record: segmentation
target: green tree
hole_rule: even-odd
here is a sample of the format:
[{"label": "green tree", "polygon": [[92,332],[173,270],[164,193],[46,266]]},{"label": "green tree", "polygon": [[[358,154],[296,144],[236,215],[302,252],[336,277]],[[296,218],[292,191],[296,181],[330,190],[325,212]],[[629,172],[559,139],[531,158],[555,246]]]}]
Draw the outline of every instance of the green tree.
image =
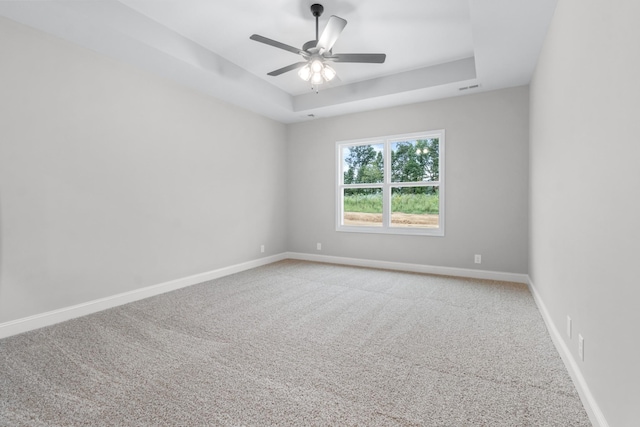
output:
[{"label": "green tree", "polygon": [[[438,138],[432,139],[409,141],[402,141],[395,144],[392,151],[391,168],[392,182],[406,182],[437,181],[439,178],[439,155]],[[419,189],[410,187],[398,189],[398,193],[414,193]]]},{"label": "green tree", "polygon": [[[401,141],[394,144],[391,154],[391,182],[408,182],[439,181],[439,142],[438,138],[411,141]],[[349,147],[344,159],[347,166],[343,176],[345,184],[380,183],[384,181],[384,161],[383,154],[380,150],[376,150],[373,145],[355,145]],[[398,194],[411,194],[426,191],[416,187],[405,187],[397,189]],[[358,189],[356,194],[371,194],[371,189]],[[436,192],[436,187],[429,187],[425,190],[430,194]]]},{"label": "green tree", "polygon": [[[345,162],[349,168],[344,173],[344,184],[375,183],[379,183],[383,181],[383,166],[384,160],[381,152],[377,150],[371,145],[348,146],[349,153],[345,156]],[[357,194],[367,194],[371,193],[372,189],[358,189]]]},{"label": "green tree", "polygon": [[416,152],[418,155],[418,160],[422,167],[424,178],[429,181],[439,181],[439,140],[435,137],[434,139],[422,140],[416,141]]},{"label": "green tree", "polygon": [[375,158],[371,163],[364,165],[359,169],[358,178],[358,183],[376,183],[383,182],[384,177],[383,173],[383,158],[382,153],[378,151]]},{"label": "green tree", "polygon": [[355,179],[354,173],[354,169],[350,167],[349,168],[348,170],[344,172],[344,183],[347,184],[353,184]]}]

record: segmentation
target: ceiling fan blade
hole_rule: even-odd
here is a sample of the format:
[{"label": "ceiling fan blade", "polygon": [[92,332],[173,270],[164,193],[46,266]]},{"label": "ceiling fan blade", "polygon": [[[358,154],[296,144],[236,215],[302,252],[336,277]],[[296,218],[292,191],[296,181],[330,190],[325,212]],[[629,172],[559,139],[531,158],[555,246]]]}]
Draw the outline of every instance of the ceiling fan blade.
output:
[{"label": "ceiling fan blade", "polygon": [[326,52],[330,51],[340,35],[347,23],[347,21],[343,19],[336,16],[331,16],[317,43],[316,47],[322,51]]},{"label": "ceiling fan blade", "polygon": [[294,47],[256,34],[253,34],[249,39],[256,41],[278,48],[294,53],[304,55],[307,53],[299,49]]},{"label": "ceiling fan blade", "polygon": [[290,71],[300,68],[307,64],[306,60],[305,62],[300,62],[293,64],[268,73],[268,75],[273,76],[277,76],[287,72]]},{"label": "ceiling fan blade", "polygon": [[335,62],[358,63],[384,63],[386,59],[386,54],[374,54],[365,53],[361,54],[334,54],[325,58]]}]

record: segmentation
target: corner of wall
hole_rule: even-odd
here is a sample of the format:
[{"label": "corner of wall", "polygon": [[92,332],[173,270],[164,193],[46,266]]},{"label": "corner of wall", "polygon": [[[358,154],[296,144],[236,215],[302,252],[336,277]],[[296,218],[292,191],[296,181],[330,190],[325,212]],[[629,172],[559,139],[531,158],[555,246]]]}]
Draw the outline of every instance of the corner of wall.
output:
[{"label": "corner of wall", "polygon": [[607,427],[609,426],[586,381],[576,361],[555,324],[545,304],[530,277],[528,277],[528,287],[543,318],[553,342],[565,365],[572,379],[591,422],[597,427]]}]

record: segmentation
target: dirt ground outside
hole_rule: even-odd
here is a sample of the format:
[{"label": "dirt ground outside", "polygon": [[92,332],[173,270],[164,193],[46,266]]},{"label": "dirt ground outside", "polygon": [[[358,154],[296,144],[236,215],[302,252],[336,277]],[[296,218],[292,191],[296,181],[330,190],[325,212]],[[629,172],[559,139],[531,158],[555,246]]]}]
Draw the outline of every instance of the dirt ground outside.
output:
[{"label": "dirt ground outside", "polygon": [[[401,227],[439,228],[439,215],[435,214],[415,214],[393,213],[392,212],[391,219],[392,226]],[[353,212],[344,212],[344,225],[347,226],[351,225],[358,226],[382,226],[382,214]]]}]

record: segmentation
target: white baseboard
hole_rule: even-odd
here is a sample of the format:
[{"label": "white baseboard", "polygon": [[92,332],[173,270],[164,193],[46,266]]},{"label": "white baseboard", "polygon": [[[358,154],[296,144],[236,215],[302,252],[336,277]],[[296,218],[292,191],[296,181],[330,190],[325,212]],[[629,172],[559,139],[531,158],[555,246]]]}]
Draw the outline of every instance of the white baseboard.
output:
[{"label": "white baseboard", "polygon": [[55,310],[7,322],[0,324],[0,339],[47,326],[121,305],[182,288],[222,277],[285,259],[285,253],[262,258],[222,268],[190,276],[111,296],[60,309]]},{"label": "white baseboard", "polygon": [[533,297],[545,322],[553,342],[561,357],[568,371],[579,394],[586,411],[593,425],[597,427],[610,427],[604,416],[591,392],[581,371],[578,364],[567,346],[558,329],[552,320],[544,302],[537,291],[535,286],[529,277],[528,279],[528,286]]},{"label": "white baseboard", "polygon": [[337,264],[403,271],[432,274],[463,277],[513,282],[529,284],[528,275],[522,274],[492,271],[460,268],[435,266],[429,265],[394,262],[364,259],[330,256],[304,253],[288,252],[285,258]]}]

